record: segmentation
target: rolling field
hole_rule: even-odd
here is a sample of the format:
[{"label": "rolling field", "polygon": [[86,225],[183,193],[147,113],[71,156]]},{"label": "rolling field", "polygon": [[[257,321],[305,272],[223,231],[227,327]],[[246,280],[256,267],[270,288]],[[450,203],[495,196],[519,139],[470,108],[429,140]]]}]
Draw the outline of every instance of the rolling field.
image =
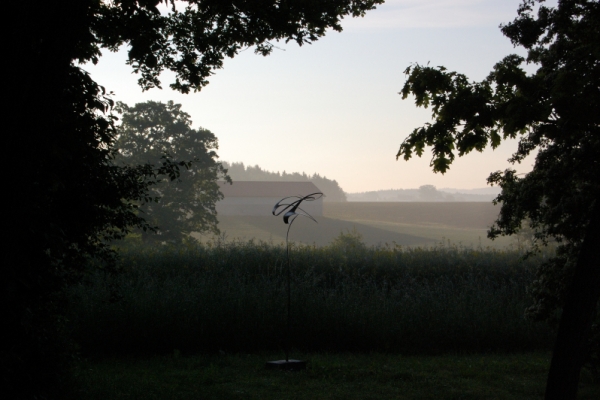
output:
[{"label": "rolling field", "polygon": [[368,202],[348,202],[344,203],[324,203],[324,215],[330,218],[342,220],[358,220],[383,222],[403,224],[443,226],[461,229],[487,229],[494,221],[499,211],[499,207],[486,202]]},{"label": "rolling field", "polygon": [[[516,242],[511,238],[500,238],[493,241],[487,239],[487,228],[494,222],[500,208],[490,203],[475,202],[431,203],[349,202],[345,203],[324,203],[324,217],[315,217],[317,224],[305,218],[297,218],[290,233],[290,241],[320,246],[327,245],[341,233],[355,230],[362,235],[363,241],[368,245],[430,246],[441,243],[446,243],[497,248],[505,248]],[[246,241],[251,239],[275,243],[284,243],[287,227],[280,217],[219,216],[219,228],[226,239]],[[201,241],[205,242],[215,238],[198,235]]]},{"label": "rolling field", "polygon": [[[315,217],[317,223],[305,218],[298,218],[294,223],[289,236],[290,241],[312,245],[323,246],[328,244],[342,232],[346,233],[355,229],[362,235],[365,243],[369,245],[399,244],[405,246],[421,246],[432,245],[437,242],[434,238],[416,235],[408,230],[404,232],[390,230],[373,225],[369,225],[370,221],[363,222],[353,221],[347,221],[324,217]],[[283,223],[282,217],[228,216],[221,216],[219,220],[219,227],[226,240],[236,240],[247,241],[251,239],[279,244],[284,242],[288,226]],[[210,237],[203,236],[202,241],[210,240]]]}]

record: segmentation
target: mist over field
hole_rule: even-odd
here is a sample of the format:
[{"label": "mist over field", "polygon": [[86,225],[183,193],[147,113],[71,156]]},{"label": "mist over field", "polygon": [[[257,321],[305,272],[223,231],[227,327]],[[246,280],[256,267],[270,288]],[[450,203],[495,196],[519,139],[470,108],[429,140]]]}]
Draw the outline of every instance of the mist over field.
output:
[{"label": "mist over field", "polygon": [[[273,216],[273,206],[280,200],[288,196],[304,196],[318,191],[324,194],[323,198],[313,202],[305,202],[299,206],[309,213],[316,223],[307,218],[298,218],[290,232],[289,239],[294,242],[326,247],[342,234],[353,234],[367,246],[394,246],[431,247],[441,243],[473,247],[505,248],[517,244],[517,239],[500,238],[493,241],[487,239],[487,231],[498,215],[499,207],[493,205],[492,201],[500,191],[496,187],[467,190],[451,189],[438,189],[432,185],[423,185],[414,189],[395,189],[356,193],[346,193],[336,180],[316,173],[308,174],[304,172],[273,172],[265,170],[258,166],[247,166],[242,162],[233,163],[223,162],[234,184],[220,183],[221,190],[225,197],[216,207],[221,239],[245,241],[252,240],[273,243],[284,243],[288,228],[281,219]],[[193,235],[204,243],[214,239],[214,235]]]},{"label": "mist over field", "polygon": [[490,202],[500,193],[500,189],[496,187],[469,189],[458,189],[446,188],[438,189],[433,185],[422,185],[418,188],[414,189],[393,189],[372,191],[353,193],[346,193],[347,201],[365,201],[408,202]]}]

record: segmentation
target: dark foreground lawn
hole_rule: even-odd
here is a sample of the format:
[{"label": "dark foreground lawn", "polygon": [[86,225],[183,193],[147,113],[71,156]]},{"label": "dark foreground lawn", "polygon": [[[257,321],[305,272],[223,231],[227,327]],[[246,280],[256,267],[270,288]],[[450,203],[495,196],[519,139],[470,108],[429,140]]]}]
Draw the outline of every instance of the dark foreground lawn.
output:
[{"label": "dark foreground lawn", "polygon": [[[180,356],[176,354],[142,359],[115,359],[83,363],[74,373],[82,391],[76,398],[83,399],[268,399],[501,399],[542,399],[550,357],[548,353],[425,356],[407,356],[376,354],[294,354],[294,357],[309,360],[308,370],[300,372],[288,372],[264,370],[264,361],[282,358],[279,354],[200,356]],[[580,399],[600,399],[600,384],[594,383],[590,374],[585,370],[580,383]]]}]

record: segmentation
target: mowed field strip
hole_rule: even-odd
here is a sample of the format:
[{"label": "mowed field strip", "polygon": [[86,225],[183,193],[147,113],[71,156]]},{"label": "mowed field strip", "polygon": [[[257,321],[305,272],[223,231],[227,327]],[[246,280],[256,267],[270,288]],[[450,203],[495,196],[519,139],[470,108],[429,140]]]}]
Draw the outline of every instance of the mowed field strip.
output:
[{"label": "mowed field strip", "polygon": [[[386,202],[349,202],[345,203],[324,203],[323,217],[315,216],[317,224],[306,218],[298,218],[290,232],[290,241],[321,246],[328,244],[341,233],[351,232],[355,230],[361,234],[365,243],[371,245],[430,246],[444,242],[458,245],[503,248],[514,242],[512,238],[500,238],[493,241],[487,239],[487,228],[491,226],[499,211],[499,207],[491,203],[475,202],[428,203]],[[219,229],[227,240],[252,240],[279,243],[284,242],[287,228],[281,217],[231,216],[219,216]],[[203,242],[211,240],[210,236],[198,236]]]},{"label": "mowed field strip", "polygon": [[500,207],[487,202],[351,202],[344,203],[324,203],[324,215],[330,218],[350,221],[354,220],[386,222],[392,223],[441,226],[464,229],[486,229],[491,226],[499,212]]},{"label": "mowed field strip", "polygon": [[[493,241],[487,238],[487,230],[497,218],[500,208],[489,202],[349,202],[345,203],[324,203],[324,215],[330,218],[367,226],[394,233],[407,234],[432,240],[436,243],[447,242],[469,246],[478,246],[498,248],[504,248],[515,243],[514,239],[507,237],[498,238]],[[396,242],[401,245],[411,245],[400,242]]]}]

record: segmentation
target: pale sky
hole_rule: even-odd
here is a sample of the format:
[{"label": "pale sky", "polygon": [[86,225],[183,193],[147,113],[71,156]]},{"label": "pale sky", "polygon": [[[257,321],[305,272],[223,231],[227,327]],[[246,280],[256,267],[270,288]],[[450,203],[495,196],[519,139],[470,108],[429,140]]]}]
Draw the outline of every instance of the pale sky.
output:
[{"label": "pale sky", "polygon": [[[215,72],[208,86],[200,92],[183,95],[168,89],[173,75],[163,74],[163,90],[155,89],[143,93],[137,84],[137,77],[125,63],[126,50],[116,53],[105,53],[97,66],[83,66],[96,81],[115,93],[113,99],[130,105],[149,100],[181,103],[183,110],[190,114],[195,128],[202,127],[211,130],[219,139],[220,160],[256,165],[271,171],[318,173],[338,182],[346,192],[399,188],[416,188],[424,184],[432,184],[440,188],[478,188],[486,186],[486,179],[490,172],[508,167],[507,159],[516,147],[516,143],[507,143],[496,149],[457,158],[450,171],[444,175],[431,173],[429,153],[406,162],[395,158],[400,144],[411,131],[430,120],[430,110],[416,108],[412,99],[402,100],[398,94],[405,81],[404,70],[412,63],[440,65],[464,74],[474,80],[482,80],[497,62],[510,53],[524,54],[522,49],[515,49],[499,30],[498,25],[514,20],[520,0],[390,0],[361,19],[345,19],[342,33],[332,31],[311,46],[277,43],[278,48],[269,57],[256,56],[251,48],[224,62],[224,68]],[[519,172],[530,171],[533,158],[516,167]]]}]

